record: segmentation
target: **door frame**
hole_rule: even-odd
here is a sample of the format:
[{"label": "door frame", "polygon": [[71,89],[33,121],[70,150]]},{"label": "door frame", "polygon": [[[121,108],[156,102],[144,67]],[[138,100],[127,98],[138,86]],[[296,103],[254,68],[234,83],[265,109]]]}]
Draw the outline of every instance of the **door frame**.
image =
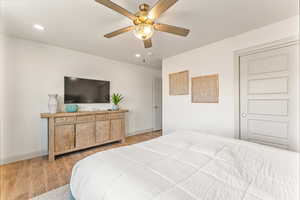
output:
[{"label": "door frame", "polygon": [[[237,140],[241,138],[241,134],[240,113],[240,57],[254,54],[271,50],[289,46],[297,44],[299,44],[299,36],[292,36],[290,37],[263,44],[254,46],[247,48],[235,51],[234,52],[234,136]],[[300,73],[299,76],[300,78]]]},{"label": "door frame", "polygon": [[[162,83],[162,78],[158,77],[154,77],[156,78],[153,78],[152,83],[152,131],[158,131],[162,130],[162,128],[157,130],[156,129],[156,112],[154,108],[155,99],[156,95],[155,97],[156,90],[155,85],[158,80]],[[161,121],[162,119],[162,93],[161,95]],[[162,86],[161,84],[161,88],[162,90]]]}]

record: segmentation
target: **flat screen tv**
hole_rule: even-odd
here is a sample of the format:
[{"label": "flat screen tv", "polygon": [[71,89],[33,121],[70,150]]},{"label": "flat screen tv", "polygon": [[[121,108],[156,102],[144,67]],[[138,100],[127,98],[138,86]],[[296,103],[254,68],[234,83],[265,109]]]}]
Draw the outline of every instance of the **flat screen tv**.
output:
[{"label": "flat screen tv", "polygon": [[77,78],[71,77],[64,77],[64,86],[65,90],[64,99],[65,104],[80,103],[110,103],[110,82],[108,81],[96,80]]}]

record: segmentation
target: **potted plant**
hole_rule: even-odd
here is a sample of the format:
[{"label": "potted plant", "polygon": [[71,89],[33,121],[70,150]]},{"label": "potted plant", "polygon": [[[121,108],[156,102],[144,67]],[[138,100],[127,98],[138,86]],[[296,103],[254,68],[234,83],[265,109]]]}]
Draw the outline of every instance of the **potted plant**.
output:
[{"label": "potted plant", "polygon": [[119,104],[124,98],[121,94],[115,93],[113,93],[112,97],[111,97],[113,105],[112,110],[119,110]]}]

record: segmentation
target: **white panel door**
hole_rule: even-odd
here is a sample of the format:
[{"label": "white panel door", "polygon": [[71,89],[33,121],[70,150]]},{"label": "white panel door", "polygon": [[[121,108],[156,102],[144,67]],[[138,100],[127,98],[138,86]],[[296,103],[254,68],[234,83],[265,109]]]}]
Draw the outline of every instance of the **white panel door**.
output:
[{"label": "white panel door", "polygon": [[162,128],[162,80],[157,78],[158,79],[154,79],[153,84],[153,129],[154,131],[163,129]]},{"label": "white panel door", "polygon": [[299,44],[289,46],[240,57],[240,105],[241,139],[292,150],[299,151],[299,63]]}]

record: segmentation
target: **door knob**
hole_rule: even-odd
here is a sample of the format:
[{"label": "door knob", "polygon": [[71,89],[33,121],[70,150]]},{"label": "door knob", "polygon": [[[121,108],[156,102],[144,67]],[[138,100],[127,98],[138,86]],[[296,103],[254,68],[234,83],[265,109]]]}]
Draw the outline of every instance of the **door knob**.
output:
[{"label": "door knob", "polygon": [[248,115],[246,113],[242,113],[242,117],[244,118]]}]

